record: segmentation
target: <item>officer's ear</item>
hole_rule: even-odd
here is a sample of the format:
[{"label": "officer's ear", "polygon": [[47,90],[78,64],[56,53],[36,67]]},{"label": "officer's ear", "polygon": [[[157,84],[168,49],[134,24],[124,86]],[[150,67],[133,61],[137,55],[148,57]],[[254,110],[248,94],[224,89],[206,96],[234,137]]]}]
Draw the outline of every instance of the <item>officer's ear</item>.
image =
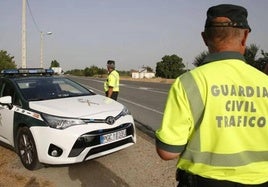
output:
[{"label": "officer's ear", "polygon": [[206,46],[208,46],[207,39],[205,32],[201,32],[201,35]]},{"label": "officer's ear", "polygon": [[241,45],[244,46],[246,46],[246,42],[248,37],[249,31],[250,30],[246,29],[244,30],[243,31],[243,37],[241,41]]}]

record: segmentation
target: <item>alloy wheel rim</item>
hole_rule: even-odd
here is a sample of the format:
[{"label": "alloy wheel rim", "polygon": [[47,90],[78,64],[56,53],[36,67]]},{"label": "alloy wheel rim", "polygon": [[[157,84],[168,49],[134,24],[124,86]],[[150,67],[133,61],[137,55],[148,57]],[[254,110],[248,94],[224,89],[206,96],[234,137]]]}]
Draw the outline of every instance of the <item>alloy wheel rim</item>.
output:
[{"label": "alloy wheel rim", "polygon": [[20,150],[19,148],[20,154],[24,163],[30,165],[33,161],[32,154],[33,156],[33,147],[31,142],[28,136],[24,134],[21,136],[20,143]]}]

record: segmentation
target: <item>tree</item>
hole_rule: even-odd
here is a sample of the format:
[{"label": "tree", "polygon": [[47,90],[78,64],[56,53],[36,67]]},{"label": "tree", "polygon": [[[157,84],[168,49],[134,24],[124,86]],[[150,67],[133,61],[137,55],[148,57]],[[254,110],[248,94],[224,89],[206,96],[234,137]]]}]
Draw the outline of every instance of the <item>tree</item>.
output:
[{"label": "tree", "polygon": [[263,51],[262,49],[261,52],[262,57],[258,58],[255,64],[256,64],[257,68],[262,71],[266,73],[267,75],[268,73],[268,65],[267,67],[268,63],[268,53]]},{"label": "tree", "polygon": [[0,71],[2,71],[4,69],[11,69],[16,68],[16,65],[14,60],[14,56],[9,56],[11,55],[6,52],[8,51],[1,50],[0,53]]},{"label": "tree", "polygon": [[147,72],[153,72],[153,69],[149,66],[143,66],[142,68],[147,70]]},{"label": "tree", "polygon": [[89,69],[87,66],[84,70],[84,75],[87,76],[93,76],[98,74],[99,70],[100,69],[96,66],[92,65]]},{"label": "tree", "polygon": [[250,46],[247,46],[245,52],[244,56],[246,60],[246,62],[254,67],[257,67],[255,68],[260,69],[259,65],[256,58],[257,58],[258,50],[259,52],[259,47],[255,44],[250,44]]},{"label": "tree", "polygon": [[52,60],[51,63],[50,68],[55,67],[60,67],[59,61],[58,63],[56,60]]},{"label": "tree", "polygon": [[185,68],[185,66],[182,62],[182,58],[178,57],[178,56],[174,54],[170,56],[168,55],[167,55],[162,58],[162,61],[158,62],[157,61],[156,70],[156,76],[164,78],[175,78],[177,77],[186,71],[184,68]]},{"label": "tree", "polygon": [[84,71],[80,69],[72,69],[74,70],[69,70],[65,72],[65,74],[69,74],[77,76],[84,76]]},{"label": "tree", "polygon": [[[246,47],[244,56],[247,63],[256,68],[262,71],[263,71],[264,67],[264,66],[268,60],[268,53],[265,53],[262,49],[261,52],[262,57],[257,58],[257,56],[259,52],[259,47],[255,44],[250,44],[250,45]],[[196,56],[193,64],[196,66],[200,66],[204,64],[204,61],[205,57],[210,53],[207,51],[205,51]]]},{"label": "tree", "polygon": [[245,53],[244,57],[245,55],[246,62],[261,71],[262,71],[267,71],[267,67],[265,70],[265,67],[268,61],[268,53],[263,50],[261,50],[260,55],[262,55],[258,57],[258,56],[260,49],[256,44],[252,44],[248,47],[246,47]]},{"label": "tree", "polygon": [[98,75],[102,75],[101,76],[107,73],[107,70],[104,68],[99,68],[98,71]]},{"label": "tree", "polygon": [[195,57],[195,59],[193,63],[193,65],[197,67],[203,65],[204,63],[204,61],[205,57],[210,53],[207,51],[203,51],[203,52],[199,54],[199,55]]}]

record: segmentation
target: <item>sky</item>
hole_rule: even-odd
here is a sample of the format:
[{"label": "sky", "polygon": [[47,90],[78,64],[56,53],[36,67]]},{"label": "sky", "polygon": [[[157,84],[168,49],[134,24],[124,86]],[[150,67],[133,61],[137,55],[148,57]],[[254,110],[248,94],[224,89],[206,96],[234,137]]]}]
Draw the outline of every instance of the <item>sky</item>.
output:
[{"label": "sky", "polygon": [[[46,33],[52,31],[52,35],[44,35],[43,45],[44,63],[44,67],[48,68],[52,60],[57,60],[64,71],[75,69],[83,69],[87,67],[96,66],[100,68],[106,68],[106,64],[107,60],[115,60],[117,70],[128,71],[132,69],[137,70],[144,66],[148,66],[155,69],[157,63],[166,55],[176,55],[182,58],[186,67],[193,68],[192,64],[196,56],[207,49],[204,44],[200,34],[203,30],[206,17],[206,12],[209,7],[220,4],[233,4],[244,6],[248,11],[248,21],[252,31],[249,36],[247,44],[255,44],[261,49],[268,53],[268,0],[28,0],[26,19],[26,31],[27,67],[40,67],[40,32]],[[0,50],[7,51],[10,56],[14,56],[14,59],[18,67],[21,67],[22,9],[22,0],[0,0]]]}]

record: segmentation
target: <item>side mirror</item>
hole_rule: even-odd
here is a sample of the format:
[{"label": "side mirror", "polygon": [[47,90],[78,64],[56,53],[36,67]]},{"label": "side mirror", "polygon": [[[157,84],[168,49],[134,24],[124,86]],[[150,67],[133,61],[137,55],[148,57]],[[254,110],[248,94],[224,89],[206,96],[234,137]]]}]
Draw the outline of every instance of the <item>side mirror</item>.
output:
[{"label": "side mirror", "polygon": [[12,109],[13,105],[12,107],[12,97],[10,96],[3,96],[5,97],[0,97],[0,105],[8,106],[9,109]]}]

